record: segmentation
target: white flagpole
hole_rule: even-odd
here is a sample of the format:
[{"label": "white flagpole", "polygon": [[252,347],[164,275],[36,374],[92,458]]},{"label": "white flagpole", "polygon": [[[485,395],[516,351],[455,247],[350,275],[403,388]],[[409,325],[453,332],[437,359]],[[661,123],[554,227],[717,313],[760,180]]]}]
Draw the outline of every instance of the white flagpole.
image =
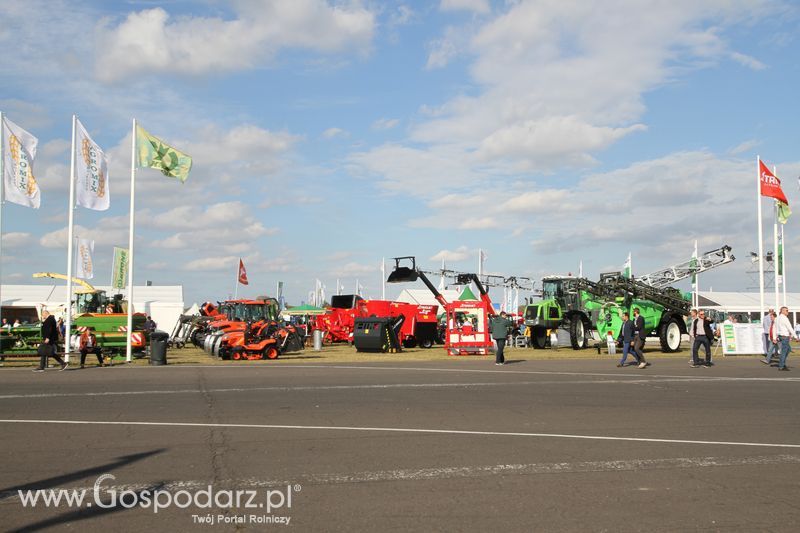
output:
[{"label": "white flagpole", "polygon": [[[694,294],[693,296],[694,300],[693,307],[698,309],[699,305],[699,276],[696,272],[694,277],[695,281],[694,286]],[[698,241],[695,239],[694,248],[695,268],[699,268]]]},{"label": "white flagpole", "polygon": [[236,268],[235,287],[234,300],[238,299],[238,295],[239,275],[239,271],[241,259],[240,258],[240,262],[236,264]]},{"label": "white flagpole", "polygon": [[336,283],[336,293],[337,295],[341,295],[341,287],[340,280],[341,279],[337,278]]},{"label": "white flagpole", "polygon": [[773,236],[774,244],[773,258],[774,270],[774,281],[775,303],[775,307],[776,313],[780,308],[780,298],[779,300],[780,288],[779,286],[780,282],[778,271],[778,231],[777,208],[777,201],[774,201],[774,208],[773,206],[774,218]]},{"label": "white flagpole", "polygon": [[129,364],[132,360],[132,332],[133,298],[134,300],[133,287],[134,251],[135,195],[136,153],[136,121],[135,117],[132,121],[131,167],[130,204],[129,239],[128,254],[128,280],[127,295],[128,299],[127,312],[126,353],[126,360]]},{"label": "white flagpole", "polygon": [[70,186],[68,210],[67,282],[67,295],[65,325],[65,362],[69,362],[71,347],[71,338],[72,310],[71,305],[73,290],[72,278],[73,254],[73,245],[74,239],[73,232],[74,228],[75,190],[75,161],[76,139],[76,115],[72,115],[72,133],[70,163]]},{"label": "white flagpole", "polygon": [[386,293],[385,289],[386,289],[385,283],[386,285],[385,266],[385,258],[386,257],[382,258],[381,273],[381,281],[382,295],[381,299],[386,301]]},{"label": "white flagpole", "polygon": [[758,244],[759,248],[758,252],[759,264],[759,282],[760,304],[759,317],[762,321],[765,312],[764,305],[764,272],[763,255],[764,251],[763,242],[763,230],[761,196],[760,156],[757,156],[757,178],[756,182],[757,188],[757,209],[758,231]]},{"label": "white flagpole", "polygon": [[583,264],[581,259],[579,262],[579,268],[578,277],[581,278],[583,277]]},{"label": "white flagpole", "polygon": [[[2,205],[5,201],[3,187],[5,177],[4,172],[4,151],[5,147],[4,140],[4,114],[0,110],[0,264],[2,257]],[[2,313],[2,293],[1,289],[2,285],[2,277],[0,273],[0,316]]]},{"label": "white flagpole", "polygon": [[785,224],[781,224],[780,230],[781,254],[782,279],[783,299],[783,306],[788,306],[787,293],[787,282],[786,284],[787,269],[785,264],[786,250],[786,242],[784,238],[784,232]]}]

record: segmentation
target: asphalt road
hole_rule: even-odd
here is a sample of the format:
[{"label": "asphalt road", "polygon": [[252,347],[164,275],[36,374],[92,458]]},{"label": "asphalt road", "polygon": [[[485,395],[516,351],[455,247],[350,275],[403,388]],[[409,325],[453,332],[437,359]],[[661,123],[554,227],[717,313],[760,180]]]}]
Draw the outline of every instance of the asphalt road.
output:
[{"label": "asphalt road", "polygon": [[[615,368],[612,362],[592,360],[526,361],[495,367],[489,359],[461,359],[437,363],[303,364],[94,368],[36,374],[27,369],[0,370],[0,530],[142,531],[196,531],[281,530],[284,525],[264,521],[290,518],[288,528],[305,531],[796,531],[800,520],[800,372],[778,372],[751,358],[719,358],[715,367],[691,369],[683,359],[656,359],[649,369]],[[87,489],[82,505],[24,506],[18,490]],[[166,508],[156,510],[144,500],[156,493]]]}]

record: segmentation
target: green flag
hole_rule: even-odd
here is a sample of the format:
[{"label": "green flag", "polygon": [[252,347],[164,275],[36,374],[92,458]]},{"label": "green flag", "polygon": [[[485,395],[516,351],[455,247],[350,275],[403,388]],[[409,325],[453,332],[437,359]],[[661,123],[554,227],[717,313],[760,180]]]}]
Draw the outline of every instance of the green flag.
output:
[{"label": "green flag", "polygon": [[128,249],[122,248],[114,247],[114,254],[112,276],[112,287],[120,289],[125,287],[128,270]]},{"label": "green flag", "polygon": [[187,179],[192,165],[192,158],[176,149],[166,144],[158,138],[153,136],[137,124],[136,128],[137,166],[142,167],[147,167],[160,170],[166,176],[176,178],[183,182]]},{"label": "green flag", "polygon": [[778,221],[782,224],[785,224],[791,214],[791,210],[787,204],[779,201],[776,201]]}]

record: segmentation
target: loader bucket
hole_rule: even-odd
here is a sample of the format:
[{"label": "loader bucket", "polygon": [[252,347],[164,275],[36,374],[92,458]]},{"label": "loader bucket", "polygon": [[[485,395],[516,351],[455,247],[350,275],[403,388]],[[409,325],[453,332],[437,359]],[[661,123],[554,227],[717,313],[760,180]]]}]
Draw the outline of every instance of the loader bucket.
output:
[{"label": "loader bucket", "polygon": [[387,280],[387,283],[413,282],[417,280],[419,276],[417,272],[413,269],[408,267],[403,267],[397,266],[393,272],[391,272]]}]

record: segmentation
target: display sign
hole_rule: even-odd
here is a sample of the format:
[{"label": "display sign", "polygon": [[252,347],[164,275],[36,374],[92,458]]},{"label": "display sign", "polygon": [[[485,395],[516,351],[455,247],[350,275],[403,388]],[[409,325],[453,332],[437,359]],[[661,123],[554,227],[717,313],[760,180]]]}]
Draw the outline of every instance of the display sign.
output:
[{"label": "display sign", "polygon": [[763,330],[761,324],[722,324],[722,340],[723,354],[728,355],[751,354],[763,354]]}]

